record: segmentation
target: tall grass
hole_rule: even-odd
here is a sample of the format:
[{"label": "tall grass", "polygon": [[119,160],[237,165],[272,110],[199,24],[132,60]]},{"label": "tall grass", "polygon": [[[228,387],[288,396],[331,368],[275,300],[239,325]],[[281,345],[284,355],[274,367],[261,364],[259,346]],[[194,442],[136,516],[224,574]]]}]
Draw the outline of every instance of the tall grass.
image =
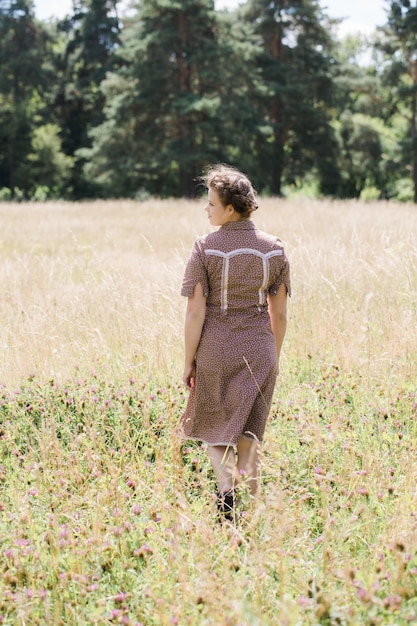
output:
[{"label": "tall grass", "polygon": [[184,303],[179,294],[184,265],[195,236],[210,230],[201,202],[165,201],[30,205],[0,205],[0,276],[3,294],[0,300],[0,561],[0,624],[69,624],[220,625],[407,624],[417,621],[416,491],[417,341],[417,212],[414,206],[379,203],[284,201],[264,199],[254,222],[283,239],[291,262],[293,291],[280,374],[264,445],[262,493],[255,505],[243,496],[243,515],[235,529],[217,523],[213,502],[214,480],[203,450],[196,443],[181,443],[174,431],[187,397],[180,383]]}]

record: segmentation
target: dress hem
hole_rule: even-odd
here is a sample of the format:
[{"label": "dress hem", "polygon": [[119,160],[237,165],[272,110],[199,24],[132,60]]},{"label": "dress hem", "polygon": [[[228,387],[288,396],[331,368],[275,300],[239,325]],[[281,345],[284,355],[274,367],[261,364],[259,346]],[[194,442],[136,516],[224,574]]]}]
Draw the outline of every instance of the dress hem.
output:
[{"label": "dress hem", "polygon": [[[209,446],[221,446],[237,448],[237,443],[230,442],[217,442],[213,443],[206,440],[200,437],[187,436],[186,434],[181,434],[181,438],[188,440],[198,441]],[[262,444],[264,440],[260,440],[255,437],[250,437],[244,434],[242,434],[239,436],[252,441],[256,441],[257,443]]]}]

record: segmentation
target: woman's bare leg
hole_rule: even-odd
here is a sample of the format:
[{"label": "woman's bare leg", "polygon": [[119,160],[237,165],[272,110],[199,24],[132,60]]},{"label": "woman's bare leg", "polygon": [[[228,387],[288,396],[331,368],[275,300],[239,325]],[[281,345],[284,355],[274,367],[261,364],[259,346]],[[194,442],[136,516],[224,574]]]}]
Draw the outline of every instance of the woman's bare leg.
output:
[{"label": "woman's bare leg", "polygon": [[255,496],[258,490],[260,478],[260,445],[258,441],[241,436],[238,441],[237,446],[237,468],[240,481],[248,486],[249,492],[252,496]]},{"label": "woman's bare leg", "polygon": [[232,446],[208,446],[208,455],[217,479],[218,487],[220,493],[228,492],[234,488],[234,481],[236,470],[235,452]]}]

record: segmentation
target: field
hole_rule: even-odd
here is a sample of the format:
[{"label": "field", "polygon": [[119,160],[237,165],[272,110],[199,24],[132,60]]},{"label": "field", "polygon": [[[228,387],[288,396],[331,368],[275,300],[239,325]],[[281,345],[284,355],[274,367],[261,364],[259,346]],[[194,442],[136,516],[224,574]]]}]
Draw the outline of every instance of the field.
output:
[{"label": "field", "polygon": [[293,296],[289,302],[289,324],[263,452],[262,490],[258,502],[243,498],[244,513],[235,528],[219,524],[215,516],[214,483],[204,449],[195,443],[178,441],[174,430],[187,396],[181,384],[184,302],[179,293],[184,265],[195,236],[210,231],[202,202],[168,201],[0,205],[0,355],[0,624],[14,625],[273,626],[416,624],[417,614],[417,208],[410,204],[263,200],[254,222],[283,240],[291,263]]}]

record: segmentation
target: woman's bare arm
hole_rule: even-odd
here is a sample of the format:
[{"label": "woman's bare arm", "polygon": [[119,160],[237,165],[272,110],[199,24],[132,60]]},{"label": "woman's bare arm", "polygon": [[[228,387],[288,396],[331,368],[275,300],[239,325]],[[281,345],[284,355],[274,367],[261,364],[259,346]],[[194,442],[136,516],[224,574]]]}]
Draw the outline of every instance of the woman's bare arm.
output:
[{"label": "woman's bare arm", "polygon": [[206,307],[206,300],[201,283],[197,283],[195,287],[193,296],[188,298],[185,320],[184,334],[185,346],[185,360],[183,377],[183,381],[189,390],[193,389],[195,385],[195,356],[200,340],[205,317]]},{"label": "woman's bare arm", "polygon": [[274,334],[275,339],[277,356],[279,365],[279,359],[287,325],[287,289],[285,284],[281,284],[276,294],[275,295],[268,294],[268,308],[271,322],[271,326]]}]

